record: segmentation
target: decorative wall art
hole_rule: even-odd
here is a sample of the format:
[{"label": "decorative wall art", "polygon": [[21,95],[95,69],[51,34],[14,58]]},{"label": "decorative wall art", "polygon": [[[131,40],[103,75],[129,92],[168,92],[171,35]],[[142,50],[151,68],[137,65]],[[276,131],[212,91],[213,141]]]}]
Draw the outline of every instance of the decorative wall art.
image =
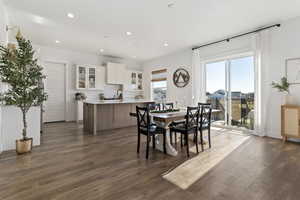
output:
[{"label": "decorative wall art", "polygon": [[288,83],[293,84],[300,84],[300,58],[291,58],[286,60],[286,75]]},{"label": "decorative wall art", "polygon": [[173,81],[176,87],[181,88],[182,88],[188,85],[189,81],[190,81],[190,77],[189,73],[186,69],[182,68],[180,68],[176,70],[173,75]]}]

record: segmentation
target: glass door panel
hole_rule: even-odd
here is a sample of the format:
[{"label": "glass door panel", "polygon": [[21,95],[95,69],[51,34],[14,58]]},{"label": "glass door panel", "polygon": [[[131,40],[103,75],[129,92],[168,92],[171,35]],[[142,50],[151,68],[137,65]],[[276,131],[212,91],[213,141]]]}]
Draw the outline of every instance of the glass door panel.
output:
[{"label": "glass door panel", "polygon": [[207,102],[211,103],[213,109],[219,110],[219,112],[218,113],[213,115],[213,123],[217,125],[226,125],[227,119],[226,109],[227,105],[226,96],[226,62],[224,61],[220,61],[222,62],[218,62],[210,63],[206,64],[206,92]]},{"label": "glass door panel", "polygon": [[249,57],[245,57],[236,59],[229,60],[230,72],[230,102],[231,114],[230,118],[232,126],[243,127],[248,129],[253,130],[254,126],[254,67],[254,60],[253,55]]},{"label": "glass door panel", "polygon": [[89,73],[88,77],[89,83],[89,88],[91,89],[95,89],[96,87],[96,69],[94,68],[89,68]]},{"label": "glass door panel", "polygon": [[86,87],[86,68],[84,67],[78,67],[78,84],[77,82],[78,86],[78,89],[85,89]]}]

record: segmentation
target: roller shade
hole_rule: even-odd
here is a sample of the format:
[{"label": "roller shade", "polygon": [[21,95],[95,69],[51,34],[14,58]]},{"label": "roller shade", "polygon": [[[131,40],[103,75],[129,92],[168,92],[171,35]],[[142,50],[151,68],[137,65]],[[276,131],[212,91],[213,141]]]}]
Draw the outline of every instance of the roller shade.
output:
[{"label": "roller shade", "polygon": [[162,70],[158,70],[152,71],[152,80],[150,81],[154,82],[165,81],[167,80],[167,69],[160,69]]}]

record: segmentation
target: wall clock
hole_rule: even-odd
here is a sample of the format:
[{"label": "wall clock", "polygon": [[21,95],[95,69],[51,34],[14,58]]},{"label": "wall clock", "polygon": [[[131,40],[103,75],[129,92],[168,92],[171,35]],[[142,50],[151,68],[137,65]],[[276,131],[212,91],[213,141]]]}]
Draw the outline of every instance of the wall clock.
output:
[{"label": "wall clock", "polygon": [[182,88],[188,85],[190,78],[190,76],[187,70],[183,68],[180,68],[176,70],[173,75],[173,81],[176,87],[181,88]]}]

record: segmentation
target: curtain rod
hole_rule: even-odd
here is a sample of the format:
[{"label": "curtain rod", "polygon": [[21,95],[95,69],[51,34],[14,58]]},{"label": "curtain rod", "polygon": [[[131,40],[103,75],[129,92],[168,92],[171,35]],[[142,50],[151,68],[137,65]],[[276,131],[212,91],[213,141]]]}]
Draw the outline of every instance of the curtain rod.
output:
[{"label": "curtain rod", "polygon": [[204,47],[212,45],[223,42],[228,42],[233,39],[247,35],[255,33],[268,29],[276,27],[280,27],[282,25],[280,24],[275,24],[270,26],[269,26],[254,30],[255,31],[252,31],[241,34],[228,38],[221,40],[206,44],[196,47],[192,48],[192,50],[194,50]]}]

